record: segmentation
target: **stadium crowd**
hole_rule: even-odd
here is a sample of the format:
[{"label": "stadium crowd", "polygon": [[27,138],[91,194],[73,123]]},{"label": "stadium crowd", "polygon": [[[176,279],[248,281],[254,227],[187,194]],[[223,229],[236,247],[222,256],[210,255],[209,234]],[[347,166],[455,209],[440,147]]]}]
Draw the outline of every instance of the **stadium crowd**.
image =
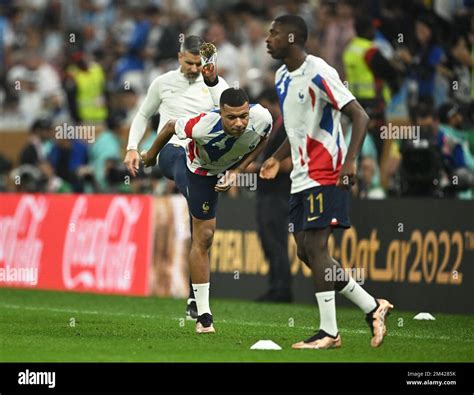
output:
[{"label": "stadium crowd", "polygon": [[[247,0],[73,0],[0,0],[0,139],[4,130],[29,130],[29,139],[13,162],[0,155],[0,190],[64,192],[138,192],[164,194],[173,191],[173,185],[162,177],[158,168],[141,173],[137,179],[130,180],[122,163],[130,123],[150,84],[156,76],[178,67],[177,56],[183,37],[193,34],[215,43],[218,50],[218,70],[231,86],[238,82],[254,101],[274,85],[274,74],[279,65],[267,53],[265,39],[271,19],[283,14],[296,14],[303,17],[310,29],[307,52],[322,57],[337,70],[342,79],[370,115],[371,121],[359,162],[359,180],[353,193],[360,197],[377,199],[393,196],[424,196],[472,198],[474,189],[474,86],[473,82],[474,4],[473,0],[309,0],[270,0],[263,2]],[[93,131],[93,139],[56,138],[56,133],[69,125],[81,126],[83,131]],[[149,148],[159,121],[158,114],[151,122],[149,135],[141,148]],[[418,138],[403,138],[397,131],[414,132]],[[344,128],[348,140],[352,131],[348,124]],[[394,132],[387,137],[382,130]]]}]

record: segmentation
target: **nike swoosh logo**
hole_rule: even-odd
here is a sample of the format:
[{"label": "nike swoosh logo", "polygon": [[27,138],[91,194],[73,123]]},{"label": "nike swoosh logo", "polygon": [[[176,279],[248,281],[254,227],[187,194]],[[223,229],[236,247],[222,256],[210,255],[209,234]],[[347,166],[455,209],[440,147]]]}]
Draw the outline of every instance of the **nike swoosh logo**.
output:
[{"label": "nike swoosh logo", "polygon": [[310,222],[315,220],[319,218],[321,216],[315,216],[313,217],[307,217],[307,221]]},{"label": "nike swoosh logo", "polygon": [[334,299],[335,298],[331,298],[327,299],[324,299],[325,302],[328,302]]},{"label": "nike swoosh logo", "polygon": [[195,289],[192,291],[196,292],[199,290]]},{"label": "nike swoosh logo", "polygon": [[355,283],[352,288],[351,290],[350,288],[350,292],[354,292],[353,291],[355,288]]}]

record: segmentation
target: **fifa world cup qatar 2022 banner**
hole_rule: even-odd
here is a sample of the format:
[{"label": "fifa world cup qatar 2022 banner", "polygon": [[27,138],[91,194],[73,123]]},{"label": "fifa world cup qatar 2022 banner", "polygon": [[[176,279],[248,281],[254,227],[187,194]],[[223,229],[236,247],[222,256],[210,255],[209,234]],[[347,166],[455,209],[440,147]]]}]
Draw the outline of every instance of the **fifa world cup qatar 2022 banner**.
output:
[{"label": "fifa world cup qatar 2022 banner", "polygon": [[147,295],[149,291],[149,274],[152,252],[152,197],[133,195],[65,195],[43,194],[0,194],[0,286],[36,288],[42,289],[135,295]]},{"label": "fifa world cup qatar 2022 banner", "polygon": [[[329,245],[332,254],[342,265],[351,276],[375,296],[387,298],[402,310],[455,313],[474,313],[473,293],[474,279],[474,201],[416,199],[389,199],[385,200],[352,200],[350,212],[352,227],[346,231],[336,230],[330,238]],[[223,297],[254,299],[264,293],[268,288],[269,265],[264,256],[256,231],[255,210],[255,199],[229,199],[224,197],[219,200],[218,225],[211,254],[211,264],[212,296]],[[289,255],[293,282],[292,286],[295,301],[314,303],[314,290],[309,270],[297,257],[293,237],[289,234]],[[349,304],[342,296],[336,303],[343,305]]]}]

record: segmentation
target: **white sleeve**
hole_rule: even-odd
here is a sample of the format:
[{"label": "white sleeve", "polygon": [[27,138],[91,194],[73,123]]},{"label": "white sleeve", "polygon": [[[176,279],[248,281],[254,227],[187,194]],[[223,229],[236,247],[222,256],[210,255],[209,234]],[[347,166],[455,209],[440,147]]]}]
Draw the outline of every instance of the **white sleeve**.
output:
[{"label": "white sleeve", "polygon": [[137,149],[139,144],[145,133],[148,121],[157,111],[161,103],[160,92],[160,79],[156,78],[149,87],[147,94],[131,124],[128,141],[127,150],[133,149]]},{"label": "white sleeve", "polygon": [[271,131],[272,127],[273,121],[272,117],[269,111],[265,107],[258,105],[254,107],[258,106],[258,110],[256,120],[256,127],[255,131],[259,136],[264,137],[268,136]]},{"label": "white sleeve", "polygon": [[229,86],[223,77],[219,76],[218,79],[218,83],[214,86],[210,87],[209,85],[208,88],[215,108],[218,108],[219,106],[220,97],[223,91],[229,88]]},{"label": "white sleeve", "polygon": [[187,138],[193,139],[197,137],[196,134],[198,132],[202,129],[204,122],[199,123],[202,118],[208,114],[202,113],[195,117],[184,117],[176,119],[175,128],[175,133],[178,138],[182,140],[189,139]]}]

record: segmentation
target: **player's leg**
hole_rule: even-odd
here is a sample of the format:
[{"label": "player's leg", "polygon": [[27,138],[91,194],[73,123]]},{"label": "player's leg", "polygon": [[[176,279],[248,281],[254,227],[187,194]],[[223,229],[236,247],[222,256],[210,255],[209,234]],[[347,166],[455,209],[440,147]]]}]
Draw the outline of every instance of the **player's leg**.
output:
[{"label": "player's leg", "polygon": [[196,333],[214,333],[213,319],[209,304],[210,272],[210,262],[209,255],[216,224],[215,218],[218,200],[218,193],[213,190],[217,182],[217,177],[204,176],[196,175],[187,170],[186,175],[186,188],[188,192],[188,205],[192,218],[192,240],[190,258],[190,271],[197,308],[198,315],[196,325]]},{"label": "player's leg", "polygon": [[190,271],[193,289],[197,306],[198,318],[196,329],[197,333],[207,333],[214,332],[214,328],[212,324],[212,315],[209,304],[210,274],[210,267],[209,252],[212,244],[216,223],[216,219],[202,220],[193,217],[193,234],[190,257]]},{"label": "player's leg", "polygon": [[186,152],[184,148],[176,144],[166,144],[161,151],[158,157],[158,166],[165,177],[174,181],[179,191],[187,198],[186,183]]},{"label": "player's leg", "polygon": [[[198,317],[197,307],[195,299],[194,291],[193,290],[191,276],[189,276],[189,293],[187,301],[186,310],[186,318],[189,320],[196,320]],[[191,244],[192,242],[192,230],[193,228],[192,223],[193,219],[191,214],[189,214],[190,233],[191,235]]]},{"label": "player's leg", "polygon": [[[376,299],[361,287],[350,275],[346,280],[335,283],[335,290],[337,291],[359,307],[366,315],[366,320],[372,332],[371,346],[376,347],[380,346],[386,333],[386,318],[389,314],[391,309],[393,309],[393,305],[385,299]],[[349,206],[348,201],[349,197],[349,193],[334,186],[332,187],[324,187],[324,195],[333,202],[332,217],[337,219],[335,227],[339,227],[346,228],[350,223],[348,215]],[[332,258],[336,267],[340,268],[339,262]],[[336,278],[347,278],[343,275]]]},{"label": "player's leg", "polygon": [[[160,153],[158,159],[158,164],[165,177],[174,181],[179,191],[187,198],[187,189],[186,191],[187,180],[186,153],[184,148],[175,144],[167,144]],[[190,320],[196,320],[198,316],[194,293],[191,278],[189,279],[189,294],[186,306],[186,318]],[[190,233],[192,236],[192,217],[190,213],[189,217],[190,225]]]},{"label": "player's leg", "polygon": [[[316,290],[316,297],[320,314],[320,323],[319,330],[315,335],[304,341],[294,344],[293,348],[299,349],[306,348],[313,348],[320,349],[341,347],[341,340],[337,326],[335,300],[335,279],[332,274],[337,268],[329,253],[328,244],[328,240],[331,233],[330,227],[319,229],[312,229],[301,232],[297,237],[297,243],[300,244],[299,250],[302,257],[306,259],[308,265],[311,269],[312,277]],[[327,273],[331,273],[328,277]]]}]

